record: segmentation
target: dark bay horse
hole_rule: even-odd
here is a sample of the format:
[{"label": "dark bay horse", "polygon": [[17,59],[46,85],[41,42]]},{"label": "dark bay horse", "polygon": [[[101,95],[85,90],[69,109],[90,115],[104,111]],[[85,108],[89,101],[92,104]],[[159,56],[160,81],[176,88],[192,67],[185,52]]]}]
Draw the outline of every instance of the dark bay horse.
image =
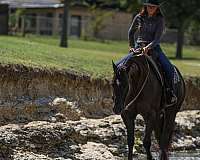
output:
[{"label": "dark bay horse", "polygon": [[175,119],[177,113],[180,109],[184,99],[185,95],[185,84],[183,79],[179,72],[178,72],[180,80],[177,84],[176,88],[178,88],[176,92],[178,99],[178,101],[176,105],[168,107],[165,106],[165,100],[163,92],[163,88],[160,82],[152,68],[149,64],[145,55],[141,54],[131,57],[126,63],[121,66],[117,66],[113,63],[114,76],[112,84],[113,86],[113,96],[114,106],[113,110],[116,114],[120,114],[123,120],[127,130],[127,139],[129,152],[128,156],[128,160],[132,160],[133,158],[134,135],[135,121],[137,115],[140,114],[144,118],[145,124],[145,133],[143,141],[143,145],[146,151],[148,160],[152,160],[153,158],[150,150],[151,144],[151,139],[152,131],[154,131],[156,138],[160,148],[160,160],[168,160],[168,148],[171,141],[172,135],[174,129]]}]

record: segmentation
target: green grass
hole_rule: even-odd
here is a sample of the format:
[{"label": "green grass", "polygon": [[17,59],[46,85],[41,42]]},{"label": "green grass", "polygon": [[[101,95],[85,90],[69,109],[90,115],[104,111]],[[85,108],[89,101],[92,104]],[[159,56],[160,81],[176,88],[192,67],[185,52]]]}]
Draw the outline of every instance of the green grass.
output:
[{"label": "green grass", "polygon": [[[59,39],[55,37],[48,37],[34,36],[30,35],[26,38],[18,37],[4,36],[0,36],[0,62],[5,64],[9,63],[18,64],[23,64],[28,66],[37,67],[48,68],[65,69],[69,69],[81,73],[87,74],[93,77],[104,78],[112,78],[112,67],[111,62],[112,60],[116,61],[126,55],[128,50],[128,43],[126,42],[109,41],[105,43],[93,41],[73,40],[74,39],[69,40],[69,48],[62,48],[58,47],[59,43]],[[183,74],[188,75],[196,75],[200,76],[200,47],[194,47],[186,46],[184,49],[184,57],[187,59],[181,60],[172,60],[172,62],[178,66]],[[163,44],[162,46],[165,52],[170,57],[174,56],[175,49],[175,45]]]}]

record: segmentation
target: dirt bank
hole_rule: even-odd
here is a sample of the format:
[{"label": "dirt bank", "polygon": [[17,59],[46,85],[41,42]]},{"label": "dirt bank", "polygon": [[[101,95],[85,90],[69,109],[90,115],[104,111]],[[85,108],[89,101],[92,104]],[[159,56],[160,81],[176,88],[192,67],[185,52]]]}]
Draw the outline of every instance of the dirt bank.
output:
[{"label": "dirt bank", "polygon": [[[13,159],[16,160],[29,160],[33,159],[42,160],[46,159],[51,160],[55,159],[78,160],[104,160],[108,159],[113,160],[123,160],[127,155],[126,130],[119,116],[112,116],[112,102],[111,98],[112,92],[111,83],[109,80],[93,79],[87,76],[68,71],[60,70],[45,70],[37,68],[26,67],[21,65],[0,65],[0,155],[0,159],[7,160]],[[178,113],[174,139],[172,147],[173,150],[195,150],[200,148],[199,128],[200,112],[198,111],[186,112]],[[200,109],[199,103],[200,97],[200,82],[198,78],[186,77],[187,91],[187,97],[184,105],[184,109]],[[136,131],[136,141],[135,150],[139,155],[145,152],[142,146],[142,136],[144,124],[142,119],[138,116]],[[152,150],[156,151],[156,147],[154,144]],[[102,118],[100,119],[86,119],[88,118]]]},{"label": "dirt bank", "polygon": [[[40,113],[42,118],[44,112],[49,112],[49,107],[57,97],[63,98],[67,100],[75,103],[77,108],[80,110],[82,116],[90,118],[101,118],[112,114],[112,101],[111,97],[112,93],[111,81],[104,79],[92,79],[91,77],[64,70],[59,70],[51,69],[47,70],[36,68],[26,67],[22,65],[4,65],[0,64],[0,111],[1,117],[5,117],[2,115],[11,114],[7,117],[12,117],[12,114],[17,116],[19,112],[23,112],[28,115],[23,118],[34,116],[32,115]],[[185,77],[186,84],[187,88],[187,96],[184,104],[182,109],[200,109],[200,77]],[[51,111],[55,111],[55,107]]]}]

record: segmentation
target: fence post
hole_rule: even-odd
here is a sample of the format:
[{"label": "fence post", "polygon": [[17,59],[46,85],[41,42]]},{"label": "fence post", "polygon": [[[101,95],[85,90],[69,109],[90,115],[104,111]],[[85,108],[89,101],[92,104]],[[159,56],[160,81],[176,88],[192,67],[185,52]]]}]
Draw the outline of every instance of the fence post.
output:
[{"label": "fence post", "polygon": [[23,15],[21,21],[22,19],[22,29],[21,27],[22,36],[25,37],[26,28],[24,27],[26,27],[25,20],[25,15]]},{"label": "fence post", "polygon": [[40,15],[38,13],[35,18],[36,18],[36,34],[40,35]]}]

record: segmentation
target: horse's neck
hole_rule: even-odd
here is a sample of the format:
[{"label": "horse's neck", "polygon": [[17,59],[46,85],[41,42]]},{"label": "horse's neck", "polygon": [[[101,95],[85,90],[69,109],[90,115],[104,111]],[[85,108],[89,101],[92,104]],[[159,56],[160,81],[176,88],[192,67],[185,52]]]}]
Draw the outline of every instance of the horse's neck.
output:
[{"label": "horse's neck", "polygon": [[133,93],[131,94],[135,95],[138,94],[138,93],[145,81],[147,74],[147,70],[146,66],[142,63],[141,64],[139,63],[135,64],[134,65],[138,66],[136,67],[130,67],[130,72],[129,72],[131,79],[130,88],[131,89]]}]

